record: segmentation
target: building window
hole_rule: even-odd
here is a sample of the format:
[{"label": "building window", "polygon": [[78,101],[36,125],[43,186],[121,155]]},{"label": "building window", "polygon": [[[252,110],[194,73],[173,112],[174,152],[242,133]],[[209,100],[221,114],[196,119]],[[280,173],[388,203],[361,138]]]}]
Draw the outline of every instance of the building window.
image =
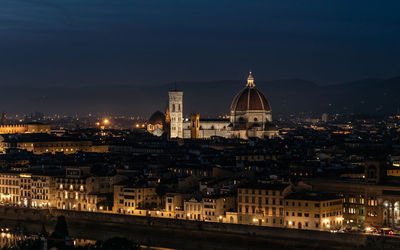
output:
[{"label": "building window", "polygon": [[356,213],[356,209],[354,208],[349,208],[349,209],[348,213],[351,214],[355,214]]}]

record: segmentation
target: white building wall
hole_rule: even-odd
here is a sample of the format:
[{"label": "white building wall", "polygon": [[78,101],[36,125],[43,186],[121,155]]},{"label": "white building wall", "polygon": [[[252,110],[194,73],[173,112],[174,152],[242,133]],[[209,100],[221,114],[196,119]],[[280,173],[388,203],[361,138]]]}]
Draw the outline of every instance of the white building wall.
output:
[{"label": "white building wall", "polygon": [[[217,136],[226,138],[230,138],[232,136],[232,132],[229,126],[230,122],[225,120],[219,121],[218,120],[212,121],[201,121],[200,119],[200,123],[199,138],[205,139],[209,138],[213,136]],[[185,121],[183,124],[183,132],[184,138],[191,138],[190,121]]]},{"label": "white building wall", "polygon": [[169,108],[171,121],[170,126],[170,137],[173,138],[183,138],[183,92],[181,91],[170,91],[169,94]]}]

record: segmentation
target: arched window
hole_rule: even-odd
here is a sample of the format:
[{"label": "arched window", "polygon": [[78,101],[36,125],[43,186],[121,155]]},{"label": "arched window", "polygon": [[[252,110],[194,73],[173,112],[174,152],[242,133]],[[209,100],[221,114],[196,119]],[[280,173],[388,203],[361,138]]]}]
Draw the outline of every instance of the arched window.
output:
[{"label": "arched window", "polygon": [[254,121],[255,122],[259,121],[258,120],[255,116]]},{"label": "arched window", "polygon": [[172,112],[175,112],[175,104],[173,104],[172,107]]}]

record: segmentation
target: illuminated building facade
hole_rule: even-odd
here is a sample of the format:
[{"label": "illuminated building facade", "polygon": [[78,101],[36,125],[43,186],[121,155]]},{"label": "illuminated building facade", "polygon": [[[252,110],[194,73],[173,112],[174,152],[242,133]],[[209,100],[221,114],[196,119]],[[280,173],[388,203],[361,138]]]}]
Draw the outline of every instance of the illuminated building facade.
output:
[{"label": "illuminated building facade", "polygon": [[298,193],[294,193],[287,196],[284,201],[285,205],[284,209],[285,211],[285,227],[290,228],[314,230],[320,230],[339,229],[343,224],[343,200],[339,197],[326,194],[311,192],[300,192]]},{"label": "illuminated building facade", "polygon": [[234,210],[236,207],[236,201],[235,197],[225,196],[219,197],[204,197],[201,201],[197,201],[197,200],[193,198],[189,200],[184,202],[184,208],[186,216],[188,220],[194,220],[216,222],[222,222],[226,215],[226,212]]},{"label": "illuminated building facade", "polygon": [[88,211],[111,210],[111,207],[100,206],[99,204],[107,199],[108,194],[112,194],[113,178],[109,176],[91,176],[89,167],[83,167],[79,168],[67,168],[65,177],[55,177],[56,207],[59,209],[67,210]]},{"label": "illuminated building facade", "polygon": [[396,227],[400,226],[400,187],[393,185],[385,185],[381,184],[377,185],[372,185],[369,183],[359,183],[328,180],[312,180],[308,181],[314,190],[331,194],[339,194],[343,199],[343,216],[345,225],[356,226],[379,227]]},{"label": "illuminated building facade", "polygon": [[201,221],[204,220],[203,207],[204,209],[203,202],[201,201],[199,201],[194,198],[192,198],[189,200],[184,202],[184,209],[188,220],[197,220]]},{"label": "illuminated building facade", "polygon": [[165,211],[169,214],[171,213],[173,218],[178,218],[182,215],[184,215],[184,200],[182,194],[170,193],[166,195],[165,200]]},{"label": "illuminated building facade", "polygon": [[130,214],[135,214],[135,210],[140,210],[154,208],[160,208],[162,203],[161,197],[157,195],[155,187],[136,187],[128,185],[120,184],[115,184],[114,187],[114,204],[113,211],[117,213]]},{"label": "illuminated building facade", "polygon": [[16,134],[35,133],[45,133],[50,134],[51,132],[51,127],[49,124],[33,123],[30,123],[26,124],[4,124],[0,125],[0,134]]},{"label": "illuminated building facade", "polygon": [[42,208],[47,208],[54,207],[55,203],[51,204],[54,202],[55,195],[54,197],[55,191],[55,180],[52,176],[40,175],[32,175],[31,180],[31,190],[32,188],[31,195],[31,206],[37,208],[37,207]]},{"label": "illuminated building facade", "polygon": [[238,188],[237,201],[238,199],[238,224],[246,224],[264,226],[284,227],[284,206],[283,201],[285,196],[291,193],[291,186],[284,184],[256,184],[254,185],[250,185]]},{"label": "illuminated building facade", "polygon": [[30,174],[21,174],[19,175],[20,183],[20,200],[23,206],[28,207],[30,207],[32,203],[32,175]]},{"label": "illuminated building facade", "polygon": [[0,173],[0,189],[1,193],[0,196],[1,202],[3,202],[6,204],[20,204],[21,199],[20,198],[20,181],[19,174],[9,173]]},{"label": "illuminated building facade", "polygon": [[35,154],[44,154],[49,153],[53,154],[58,153],[69,154],[73,154],[80,151],[85,152],[96,152],[103,153],[108,152],[108,145],[93,145],[93,142],[88,140],[82,140],[71,138],[60,137],[47,135],[37,134],[31,134],[29,135],[19,135],[15,136],[11,135],[4,135],[0,136],[0,152],[4,153],[8,150],[25,150],[31,152]]}]

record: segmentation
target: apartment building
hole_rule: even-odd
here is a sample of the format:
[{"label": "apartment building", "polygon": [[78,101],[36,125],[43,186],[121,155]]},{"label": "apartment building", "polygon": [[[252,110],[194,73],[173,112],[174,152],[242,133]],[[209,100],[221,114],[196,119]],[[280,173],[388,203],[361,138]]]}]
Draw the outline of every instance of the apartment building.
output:
[{"label": "apartment building", "polygon": [[322,193],[312,192],[299,192],[287,195],[284,200],[285,220],[285,227],[290,228],[315,230],[322,230],[337,229],[341,227],[343,222],[343,201],[341,197]]},{"label": "apartment building", "polygon": [[238,224],[244,224],[266,226],[284,227],[284,206],[283,201],[285,196],[291,193],[291,187],[289,184],[279,183],[267,183],[265,184],[257,183],[243,186],[238,189],[237,199],[238,203]]}]

